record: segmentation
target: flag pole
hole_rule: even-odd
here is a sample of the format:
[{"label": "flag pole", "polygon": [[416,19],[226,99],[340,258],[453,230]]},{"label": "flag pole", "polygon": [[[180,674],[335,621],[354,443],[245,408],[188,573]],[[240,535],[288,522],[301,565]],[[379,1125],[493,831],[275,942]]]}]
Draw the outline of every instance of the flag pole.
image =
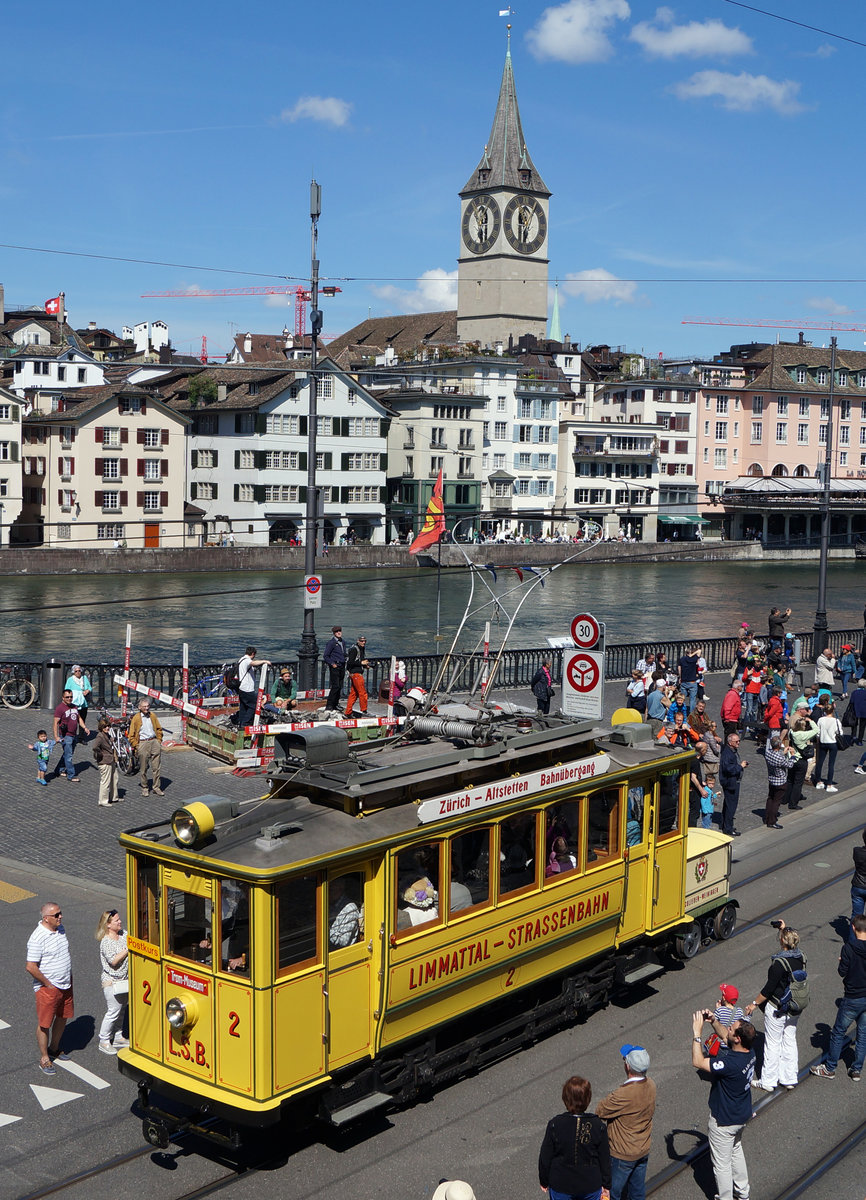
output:
[{"label": "flag pole", "polygon": [[437,593],[436,616],[436,633],[435,637],[437,654],[440,654],[440,645],[441,641],[440,624],[441,584],[441,551],[442,539],[440,536],[437,546]]}]

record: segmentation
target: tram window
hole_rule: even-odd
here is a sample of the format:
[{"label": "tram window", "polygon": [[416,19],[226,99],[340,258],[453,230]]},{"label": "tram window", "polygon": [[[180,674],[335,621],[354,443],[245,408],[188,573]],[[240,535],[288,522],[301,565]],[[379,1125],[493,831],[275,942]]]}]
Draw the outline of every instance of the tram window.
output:
[{"label": "tram window", "polygon": [[278,970],[282,971],[318,959],[318,889],[319,879],[316,874],[289,879],[279,884],[276,889],[277,909],[277,954]]},{"label": "tram window", "polygon": [[364,872],[351,872],[330,879],[328,885],[328,925],[329,947],[331,951],[342,949],[359,942],[363,933],[364,887]]},{"label": "tram window", "polygon": [[154,945],[159,945],[159,898],[158,865],[153,859],[141,858],[135,860],[136,883],[135,936]]},{"label": "tram window", "polygon": [[643,839],[643,821],[645,805],[648,798],[647,790],[644,785],[638,784],[629,788],[627,798],[626,837],[626,846],[631,847],[640,844]]},{"label": "tram window", "polygon": [[680,792],[680,774],[678,770],[662,772],[659,782],[659,809],[657,838],[678,832],[679,824]]},{"label": "tram window", "polygon": [[438,921],[440,914],[439,908],[441,848],[438,842],[413,847],[400,852],[397,857],[397,890],[396,901],[397,909],[396,928],[398,933],[409,931],[417,926]]},{"label": "tram window", "polygon": [[580,823],[580,801],[570,801],[551,806],[545,812],[545,848],[546,852],[545,867],[545,879],[553,882],[562,875],[577,868],[579,863]]},{"label": "tram window", "polygon": [[220,963],[222,970],[249,976],[250,971],[250,906],[249,884],[231,880],[222,880],[219,884],[220,906]]},{"label": "tram window", "polygon": [[500,897],[516,892],[535,883],[536,875],[536,813],[520,813],[503,820],[500,827]]},{"label": "tram window", "polygon": [[492,828],[482,827],[454,837],[451,842],[451,876],[449,898],[449,913],[453,915],[470,908],[488,903],[490,898],[490,852]]},{"label": "tram window", "polygon": [[619,855],[619,832],[620,788],[609,788],[591,793],[588,799],[588,860],[591,852],[600,861]]},{"label": "tram window", "polygon": [[208,965],[211,961],[212,906],[210,898],[192,894],[173,887],[166,887],[167,918],[167,936],[166,953]]}]

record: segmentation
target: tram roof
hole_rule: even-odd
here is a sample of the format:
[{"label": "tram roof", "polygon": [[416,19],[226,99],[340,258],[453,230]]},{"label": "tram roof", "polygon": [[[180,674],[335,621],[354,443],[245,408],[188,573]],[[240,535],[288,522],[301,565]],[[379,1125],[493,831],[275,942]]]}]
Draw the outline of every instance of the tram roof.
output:
[{"label": "tram roof", "polygon": [[[556,797],[559,789],[538,790],[421,824],[417,802],[524,777],[541,763],[553,772],[567,764],[588,763],[601,753],[609,760],[610,771],[586,779],[582,787],[603,786],[607,779],[621,780],[621,773],[692,754],[654,743],[621,744],[616,730],[552,718],[541,729],[525,735],[512,726],[490,747],[460,746],[441,739],[388,747],[380,751],[352,751],[353,774],[341,780],[332,765],[302,767],[294,772],[290,784],[263,801],[255,801],[235,817],[218,823],[211,838],[196,850],[177,844],[169,821],[126,831],[121,843],[202,868],[268,875],[310,862],[358,857],[378,845],[401,841],[414,833],[431,838],[487,816],[494,817]],[[367,804],[351,804],[353,787]],[[375,765],[357,763],[373,753]],[[399,790],[400,801],[386,800]],[[219,797],[196,797],[206,803]],[[377,795],[387,801],[377,808]]]}]

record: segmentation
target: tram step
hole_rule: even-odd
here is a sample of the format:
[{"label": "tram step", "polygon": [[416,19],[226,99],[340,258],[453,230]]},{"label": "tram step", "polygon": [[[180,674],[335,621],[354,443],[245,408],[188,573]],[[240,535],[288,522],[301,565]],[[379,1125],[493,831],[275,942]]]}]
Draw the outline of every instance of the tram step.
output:
[{"label": "tram step", "polygon": [[633,984],[646,979],[651,978],[662,973],[664,969],[662,964],[654,962],[645,962],[628,971],[623,977],[623,984]]},{"label": "tram step", "polygon": [[328,1115],[330,1123],[338,1127],[346,1124],[369,1112],[373,1111],[393,1102],[393,1097],[387,1093],[375,1092],[366,1095],[355,1102],[339,1109],[330,1111]]}]

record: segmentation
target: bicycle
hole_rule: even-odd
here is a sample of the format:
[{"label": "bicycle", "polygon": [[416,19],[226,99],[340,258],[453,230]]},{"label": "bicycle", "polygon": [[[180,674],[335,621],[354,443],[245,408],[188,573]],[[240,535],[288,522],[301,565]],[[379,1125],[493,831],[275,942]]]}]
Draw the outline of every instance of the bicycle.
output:
[{"label": "bicycle", "polygon": [[0,701],[8,707],[14,709],[25,709],[31,706],[36,698],[36,688],[22,667],[8,664],[0,667],[0,676],[6,677],[0,686]]},{"label": "bicycle", "polygon": [[[237,703],[239,698],[237,693],[226,686],[224,680],[224,673],[205,676],[189,685],[189,703],[199,704],[203,699],[220,698],[227,703]],[[183,700],[183,691],[182,687],[175,691],[174,699]]]}]

